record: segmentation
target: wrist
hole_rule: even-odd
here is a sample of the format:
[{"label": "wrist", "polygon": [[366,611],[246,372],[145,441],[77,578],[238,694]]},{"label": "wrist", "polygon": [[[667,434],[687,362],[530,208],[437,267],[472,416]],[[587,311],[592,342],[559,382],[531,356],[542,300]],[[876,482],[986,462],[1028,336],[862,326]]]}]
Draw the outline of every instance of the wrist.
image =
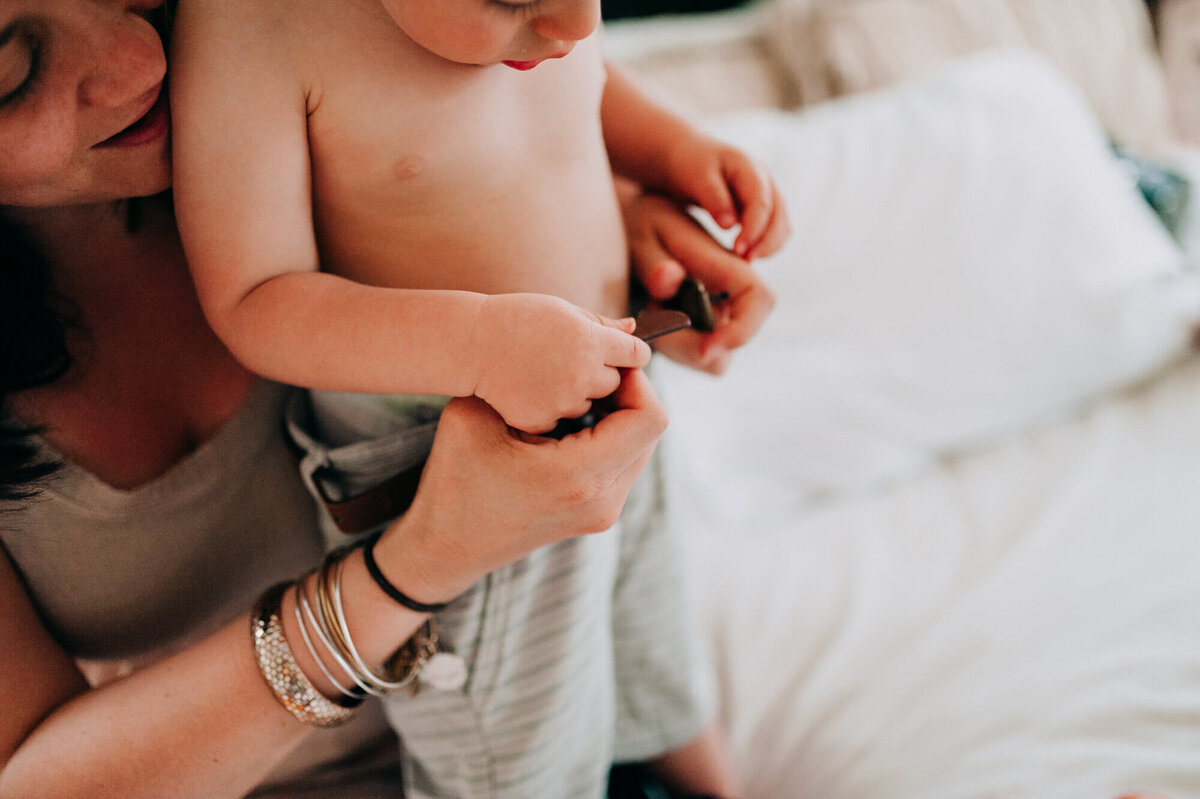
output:
[{"label": "wrist", "polygon": [[[439,536],[430,532],[431,526],[421,524],[413,518],[411,511],[379,538],[374,547],[374,559],[383,578],[407,597],[418,603],[426,605],[440,605],[450,602],[466,591],[482,576],[467,572],[462,566],[469,562],[466,552],[451,552]],[[390,602],[396,604],[383,588],[375,585],[376,590]],[[366,572],[365,558],[359,557]]]},{"label": "wrist", "polygon": [[[259,654],[260,667],[282,703],[304,721],[319,724],[343,721],[366,694],[385,695],[415,684],[420,669],[436,649],[436,631],[428,614],[414,613],[391,603],[387,595],[380,597],[363,564],[360,547],[348,552],[331,552],[316,572],[283,589],[284,606],[275,614],[283,629],[277,649],[285,648],[288,662],[283,664],[281,674],[308,689],[301,707],[297,708],[290,685],[276,686],[275,673],[279,671],[274,649]],[[263,636],[256,633],[256,642]]]},{"label": "wrist", "polygon": [[474,306],[474,313],[470,316],[468,332],[465,338],[466,345],[462,355],[463,373],[467,378],[462,390],[456,396],[479,396],[480,385],[484,380],[493,356],[491,349],[497,335],[496,295],[479,294],[477,302]]}]

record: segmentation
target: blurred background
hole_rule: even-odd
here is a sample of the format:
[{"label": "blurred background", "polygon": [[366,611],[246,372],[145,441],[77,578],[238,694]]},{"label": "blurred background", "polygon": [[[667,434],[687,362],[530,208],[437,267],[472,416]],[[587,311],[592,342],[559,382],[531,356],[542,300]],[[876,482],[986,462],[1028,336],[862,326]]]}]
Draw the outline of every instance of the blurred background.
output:
[{"label": "blurred background", "polygon": [[673,420],[664,442],[671,524],[688,549],[686,564],[717,668],[722,723],[749,799],[1111,799],[1141,790],[1176,799],[1200,799],[1200,418],[1200,361],[1194,342],[1200,304],[1200,0],[605,0],[605,51],[660,100],[756,156],[772,174],[789,208],[794,235],[779,255],[754,263],[778,295],[775,313],[719,380],[661,362],[656,375]]}]

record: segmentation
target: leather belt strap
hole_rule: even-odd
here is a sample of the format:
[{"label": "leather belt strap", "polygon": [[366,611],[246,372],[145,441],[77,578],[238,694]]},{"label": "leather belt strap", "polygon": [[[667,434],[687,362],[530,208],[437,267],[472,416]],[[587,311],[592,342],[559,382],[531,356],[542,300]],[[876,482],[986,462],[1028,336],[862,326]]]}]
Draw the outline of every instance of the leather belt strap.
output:
[{"label": "leather belt strap", "polygon": [[375,486],[345,500],[337,501],[330,499],[322,488],[319,479],[314,479],[324,505],[338,530],[347,535],[358,535],[372,530],[387,521],[398,517],[406,511],[415,497],[425,462],[422,461]]}]

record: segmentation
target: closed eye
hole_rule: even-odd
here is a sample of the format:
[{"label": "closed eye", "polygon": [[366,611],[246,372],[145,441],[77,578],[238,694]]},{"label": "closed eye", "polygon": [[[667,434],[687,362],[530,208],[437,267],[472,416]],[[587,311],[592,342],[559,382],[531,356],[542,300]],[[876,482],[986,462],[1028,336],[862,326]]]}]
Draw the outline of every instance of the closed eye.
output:
[{"label": "closed eye", "polygon": [[36,86],[41,73],[42,59],[42,48],[39,38],[25,23],[18,21],[6,27],[0,34],[0,108],[15,106],[32,93]]},{"label": "closed eye", "polygon": [[491,5],[498,7],[503,10],[510,13],[530,13],[535,9],[542,4],[543,0],[530,0],[527,2],[508,2],[505,0],[490,0]]}]

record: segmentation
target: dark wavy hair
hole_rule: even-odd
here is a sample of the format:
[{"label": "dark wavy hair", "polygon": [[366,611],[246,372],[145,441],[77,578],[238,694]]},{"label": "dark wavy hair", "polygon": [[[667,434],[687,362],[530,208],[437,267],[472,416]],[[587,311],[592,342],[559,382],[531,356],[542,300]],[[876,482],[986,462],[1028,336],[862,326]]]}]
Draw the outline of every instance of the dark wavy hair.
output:
[{"label": "dark wavy hair", "polygon": [[39,431],[20,424],[9,411],[9,400],[15,393],[51,383],[63,376],[73,363],[66,343],[67,320],[64,311],[65,305],[55,292],[49,264],[27,232],[0,214],[0,370],[0,500],[24,499],[36,494],[37,482],[55,470],[56,464],[39,459],[38,450],[30,438]]}]

